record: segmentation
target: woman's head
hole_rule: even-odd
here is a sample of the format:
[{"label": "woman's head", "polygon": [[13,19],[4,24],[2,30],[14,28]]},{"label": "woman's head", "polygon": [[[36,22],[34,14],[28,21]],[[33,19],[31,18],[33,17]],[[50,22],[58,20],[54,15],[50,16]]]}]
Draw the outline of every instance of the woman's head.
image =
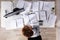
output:
[{"label": "woman's head", "polygon": [[24,28],[22,30],[24,36],[29,37],[33,35],[32,26],[28,25],[24,25]]}]

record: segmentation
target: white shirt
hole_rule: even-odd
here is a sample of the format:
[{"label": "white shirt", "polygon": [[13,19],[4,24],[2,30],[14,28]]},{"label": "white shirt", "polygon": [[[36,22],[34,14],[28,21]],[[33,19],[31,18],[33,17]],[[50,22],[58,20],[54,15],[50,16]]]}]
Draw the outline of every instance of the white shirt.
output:
[{"label": "white shirt", "polygon": [[34,32],[32,36],[30,37],[36,37],[40,35],[39,26],[40,25],[33,25],[32,28],[33,30],[32,31]]}]

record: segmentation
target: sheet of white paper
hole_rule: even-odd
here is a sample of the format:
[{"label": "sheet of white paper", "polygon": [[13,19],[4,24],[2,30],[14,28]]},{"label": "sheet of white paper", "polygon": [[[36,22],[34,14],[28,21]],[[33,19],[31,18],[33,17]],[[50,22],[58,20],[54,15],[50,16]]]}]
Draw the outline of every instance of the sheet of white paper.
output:
[{"label": "sheet of white paper", "polygon": [[21,18],[19,19],[17,19],[16,22],[16,28],[23,28],[23,19]]},{"label": "sheet of white paper", "polygon": [[41,12],[40,10],[40,20],[46,20],[47,19],[46,16],[47,18],[47,13],[44,13],[46,12],[42,10]]},{"label": "sheet of white paper", "polygon": [[35,12],[38,22],[39,20],[39,15],[38,11],[36,12]]},{"label": "sheet of white paper", "polygon": [[26,11],[19,13],[24,15],[29,13],[27,12],[30,12],[31,8],[31,2],[29,2],[25,1],[25,5],[24,8],[25,10]]},{"label": "sheet of white paper", "polygon": [[32,14],[30,15],[29,16],[30,22],[29,23],[33,25],[38,25],[38,21],[37,16],[36,14]]},{"label": "sheet of white paper", "polygon": [[24,20],[24,24],[27,25],[29,23],[29,19],[28,15],[23,15]]},{"label": "sheet of white paper", "polygon": [[46,2],[45,0],[43,10],[47,10],[48,11],[52,9],[52,7],[55,7],[55,1],[50,2]]},{"label": "sheet of white paper", "polygon": [[24,1],[24,8],[25,10],[30,8],[29,7],[31,8],[31,2]]},{"label": "sheet of white paper", "polygon": [[39,1],[35,2],[33,2],[32,10],[34,11],[38,11]]},{"label": "sheet of white paper", "polygon": [[40,1],[40,10],[44,9],[43,8],[43,1]]},{"label": "sheet of white paper", "polygon": [[50,17],[48,22],[48,26],[49,26],[52,27],[50,26],[54,27],[55,25],[56,20],[56,16],[54,14],[50,14]]},{"label": "sheet of white paper", "polygon": [[37,20],[44,20],[48,19],[47,18],[46,19],[47,15],[46,11],[42,10],[40,10],[40,19],[39,18],[39,13],[37,12],[35,12],[37,17]]},{"label": "sheet of white paper", "polygon": [[24,4],[24,0],[19,0],[15,3],[18,5],[15,5],[19,8],[23,8]]}]

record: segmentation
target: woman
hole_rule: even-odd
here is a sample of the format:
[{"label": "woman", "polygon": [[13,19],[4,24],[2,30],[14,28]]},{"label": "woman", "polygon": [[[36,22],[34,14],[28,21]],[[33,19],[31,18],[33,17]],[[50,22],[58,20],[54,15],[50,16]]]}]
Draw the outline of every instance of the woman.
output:
[{"label": "woman", "polygon": [[30,25],[24,25],[24,28],[22,30],[24,36],[28,37],[28,40],[42,40],[39,29],[39,26],[35,25],[33,25],[33,27]]}]

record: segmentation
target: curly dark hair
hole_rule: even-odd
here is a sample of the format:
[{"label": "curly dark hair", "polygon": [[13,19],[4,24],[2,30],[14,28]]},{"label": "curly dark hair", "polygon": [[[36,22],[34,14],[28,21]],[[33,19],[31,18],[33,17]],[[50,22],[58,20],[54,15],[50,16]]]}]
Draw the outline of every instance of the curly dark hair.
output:
[{"label": "curly dark hair", "polygon": [[31,37],[33,35],[32,26],[26,25],[25,24],[22,30],[23,35],[27,37]]}]

